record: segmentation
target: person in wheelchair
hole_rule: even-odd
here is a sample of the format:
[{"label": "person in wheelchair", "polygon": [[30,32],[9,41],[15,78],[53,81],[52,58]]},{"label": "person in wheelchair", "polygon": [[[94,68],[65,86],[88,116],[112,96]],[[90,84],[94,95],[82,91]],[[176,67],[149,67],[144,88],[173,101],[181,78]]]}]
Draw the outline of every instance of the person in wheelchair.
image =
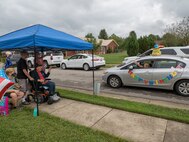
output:
[{"label": "person in wheelchair", "polygon": [[56,95],[55,95],[56,93],[55,92],[56,88],[55,90],[56,87],[54,82],[50,81],[51,80],[46,78],[49,77],[50,73],[52,68],[51,67],[49,68],[47,73],[46,74],[43,70],[43,66],[39,64],[37,64],[36,67],[36,69],[32,71],[32,76],[37,84],[37,89],[39,89],[41,85],[43,87],[48,87],[49,92],[49,96],[47,97],[51,97],[50,96],[54,98],[52,99],[56,101],[60,99],[60,97]]}]

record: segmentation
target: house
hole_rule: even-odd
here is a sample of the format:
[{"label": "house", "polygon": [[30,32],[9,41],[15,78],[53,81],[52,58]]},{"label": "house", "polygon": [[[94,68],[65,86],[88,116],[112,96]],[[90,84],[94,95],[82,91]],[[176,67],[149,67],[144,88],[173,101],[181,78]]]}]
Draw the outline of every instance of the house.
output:
[{"label": "house", "polygon": [[116,49],[118,49],[118,45],[119,46],[116,41],[112,39],[107,40],[101,39],[103,40],[100,39],[98,40],[101,40],[101,43],[102,41],[101,45],[100,54],[104,54],[109,53],[116,52]]},{"label": "house", "polygon": [[[105,54],[109,53],[116,52],[116,51],[118,47],[119,46],[115,40],[111,39],[106,40],[102,39],[97,39],[98,44],[99,43],[101,42],[101,46],[100,49],[95,52],[95,54]],[[66,56],[71,56],[78,53],[91,53],[91,51],[67,51],[63,54]],[[86,38],[82,38],[80,39],[86,40]]]}]

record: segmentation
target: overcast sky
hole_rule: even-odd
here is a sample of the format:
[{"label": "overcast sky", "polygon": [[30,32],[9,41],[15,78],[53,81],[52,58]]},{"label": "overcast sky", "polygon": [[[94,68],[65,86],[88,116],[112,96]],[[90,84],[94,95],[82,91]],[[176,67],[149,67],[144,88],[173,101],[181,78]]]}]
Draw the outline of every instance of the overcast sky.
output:
[{"label": "overcast sky", "polygon": [[114,33],[119,36],[126,37],[130,31],[135,30],[138,36],[142,35],[155,34],[162,34],[166,25],[173,23],[184,17],[189,16],[189,0],[124,0],[0,0],[0,35],[25,27],[30,26],[34,24],[43,24],[51,27],[55,29],[63,31],[81,37],[86,35],[87,33],[92,32],[96,36],[98,36],[100,30],[105,28],[109,36]]}]

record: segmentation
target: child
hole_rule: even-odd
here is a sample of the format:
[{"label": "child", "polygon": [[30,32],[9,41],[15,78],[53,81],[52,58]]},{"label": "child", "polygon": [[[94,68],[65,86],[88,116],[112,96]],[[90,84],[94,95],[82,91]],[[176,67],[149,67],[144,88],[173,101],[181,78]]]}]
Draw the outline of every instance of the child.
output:
[{"label": "child", "polygon": [[8,68],[12,66],[12,62],[11,62],[10,58],[12,55],[13,54],[9,51],[7,51],[6,54],[5,68],[5,70]]},{"label": "child", "polygon": [[[6,96],[12,99],[13,108],[16,108],[18,105],[18,101],[21,100],[24,95],[24,94],[23,92],[19,90],[20,89],[20,85],[19,87],[16,83],[14,86],[10,88],[6,91],[5,96]],[[13,77],[15,73],[15,72],[14,68],[7,68],[5,72],[9,79],[10,80],[13,82],[15,82],[14,77]],[[15,89],[16,87],[17,89]]]}]

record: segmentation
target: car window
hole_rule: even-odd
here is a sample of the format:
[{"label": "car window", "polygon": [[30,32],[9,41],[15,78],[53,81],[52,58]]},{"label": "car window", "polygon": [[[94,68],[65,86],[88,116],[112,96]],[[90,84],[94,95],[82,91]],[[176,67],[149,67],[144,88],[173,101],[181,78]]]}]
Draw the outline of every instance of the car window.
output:
[{"label": "car window", "polygon": [[78,59],[83,59],[83,56],[82,55],[78,55]]},{"label": "car window", "polygon": [[131,65],[132,67],[133,65],[133,69],[146,69],[153,68],[154,64],[153,66],[154,62],[153,60],[140,60],[142,61],[138,61],[134,63],[128,65],[122,68],[123,69],[129,69]]},{"label": "car window", "polygon": [[140,55],[138,56],[141,57],[148,56],[152,54],[152,50],[149,50]]},{"label": "car window", "polygon": [[179,49],[185,54],[189,54],[189,48],[185,49],[187,48],[181,48],[183,49]]},{"label": "car window", "polygon": [[173,60],[158,60],[160,61],[156,61],[155,66],[155,68],[172,68],[172,67],[176,68],[177,64],[177,61]]},{"label": "car window", "polygon": [[53,52],[53,56],[62,56],[64,54],[61,52]]},{"label": "car window", "polygon": [[173,49],[160,49],[162,55],[177,55],[176,51]]},{"label": "car window", "polygon": [[89,58],[86,56],[82,55],[83,60],[84,59]]},{"label": "car window", "polygon": [[78,55],[76,55],[69,58],[70,59],[78,59]]}]

